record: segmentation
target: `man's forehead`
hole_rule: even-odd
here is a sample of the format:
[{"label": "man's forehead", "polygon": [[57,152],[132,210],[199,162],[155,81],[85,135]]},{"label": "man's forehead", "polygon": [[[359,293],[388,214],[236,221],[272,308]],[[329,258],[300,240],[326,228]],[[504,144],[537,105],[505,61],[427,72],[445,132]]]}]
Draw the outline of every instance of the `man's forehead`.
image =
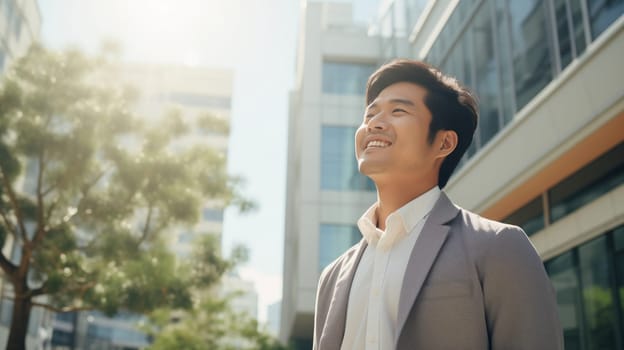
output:
[{"label": "man's forehead", "polygon": [[409,99],[405,98],[383,98],[379,99],[376,99],[366,108],[369,109],[378,107],[379,104],[390,104],[394,105],[399,104],[414,106],[417,104],[415,102]]},{"label": "man's forehead", "polygon": [[380,104],[405,104],[414,106],[423,99],[426,92],[425,88],[417,84],[409,82],[398,82],[385,87],[367,107],[368,109],[376,107]]}]

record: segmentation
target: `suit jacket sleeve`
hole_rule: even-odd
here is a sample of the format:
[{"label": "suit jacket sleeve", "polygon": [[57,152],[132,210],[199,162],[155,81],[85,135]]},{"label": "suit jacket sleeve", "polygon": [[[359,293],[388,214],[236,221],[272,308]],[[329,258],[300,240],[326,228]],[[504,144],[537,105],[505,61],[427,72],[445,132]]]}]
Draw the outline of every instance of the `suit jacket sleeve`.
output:
[{"label": "suit jacket sleeve", "polygon": [[492,350],[511,349],[536,350],[540,349],[549,350],[563,349],[562,330],[558,315],[555,291],[547,275],[541,260],[525,233],[519,228],[507,225],[491,237],[481,262],[481,274],[488,331]]},{"label": "suit jacket sleeve", "polygon": [[320,276],[316,295],[314,319],[313,344],[313,350],[317,350],[319,345],[320,338],[325,324],[327,315],[333,292],[333,287],[330,282],[335,272],[335,266],[337,262],[336,261],[324,269]]}]

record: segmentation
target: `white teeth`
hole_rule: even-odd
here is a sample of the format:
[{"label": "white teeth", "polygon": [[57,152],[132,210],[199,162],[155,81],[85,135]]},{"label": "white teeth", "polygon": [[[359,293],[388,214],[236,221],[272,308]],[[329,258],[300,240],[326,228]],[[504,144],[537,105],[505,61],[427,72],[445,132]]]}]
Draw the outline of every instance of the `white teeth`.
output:
[{"label": "white teeth", "polygon": [[367,148],[372,147],[377,147],[381,148],[386,147],[390,145],[390,143],[377,140],[372,140],[374,141],[370,141],[367,145]]}]

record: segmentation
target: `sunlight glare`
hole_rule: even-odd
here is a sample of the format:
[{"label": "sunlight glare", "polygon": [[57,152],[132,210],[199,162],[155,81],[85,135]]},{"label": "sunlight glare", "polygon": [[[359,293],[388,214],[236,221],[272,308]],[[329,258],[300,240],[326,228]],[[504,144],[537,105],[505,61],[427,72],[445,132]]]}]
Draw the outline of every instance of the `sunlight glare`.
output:
[{"label": "sunlight glare", "polygon": [[201,63],[209,64],[216,59],[225,60],[230,63],[237,58],[238,48],[236,44],[239,33],[234,19],[240,14],[240,1],[164,0],[155,1],[145,0],[135,0],[131,1],[113,0],[108,3],[117,15],[114,22],[118,22],[117,32],[112,35],[125,43],[124,51],[132,59],[136,57],[149,57],[149,61],[162,62],[183,62],[190,65],[197,65]]}]

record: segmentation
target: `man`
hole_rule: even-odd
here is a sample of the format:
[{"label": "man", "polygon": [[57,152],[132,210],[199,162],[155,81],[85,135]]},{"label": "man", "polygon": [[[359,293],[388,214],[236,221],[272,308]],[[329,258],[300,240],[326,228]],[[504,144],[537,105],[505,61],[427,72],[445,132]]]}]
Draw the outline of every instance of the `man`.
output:
[{"label": "man", "polygon": [[477,123],[477,105],[472,95],[454,80],[420,61],[398,60],[381,67],[369,78],[366,94],[367,107],[363,121],[355,136],[355,148],[360,172],[371,178],[377,187],[377,201],[357,222],[364,239],[346,252],[326,268],[320,276],[315,313],[314,350],[405,349],[433,350],[440,349],[498,349],[554,350],[563,348],[562,332],[558,317],[554,291],[539,257],[525,234],[520,228],[485,219],[454,205],[440,189],[444,187],[471,142]]}]

